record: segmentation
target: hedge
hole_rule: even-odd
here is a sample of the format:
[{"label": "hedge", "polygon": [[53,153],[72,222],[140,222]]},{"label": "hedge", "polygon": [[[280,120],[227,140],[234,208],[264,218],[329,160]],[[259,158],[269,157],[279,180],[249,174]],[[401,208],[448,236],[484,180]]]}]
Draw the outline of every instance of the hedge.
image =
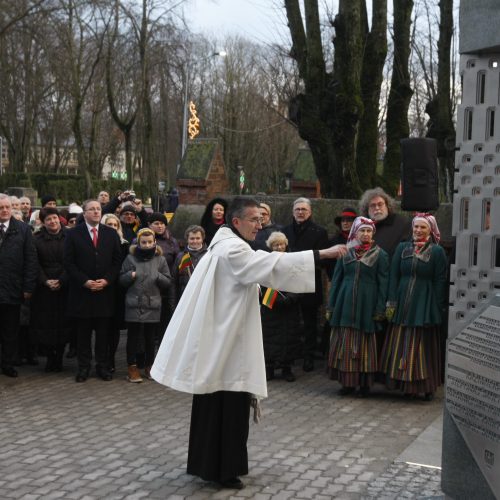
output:
[{"label": "hedge", "polygon": [[[39,198],[46,194],[51,194],[57,198],[59,204],[64,205],[77,201],[82,202],[86,197],[85,178],[81,175],[76,175],[32,172],[34,173],[11,173],[0,175],[0,192],[4,192],[8,187],[29,187],[36,190]],[[129,187],[126,181],[115,179],[98,179],[92,178],[95,196],[102,190],[106,190],[112,194],[119,190],[123,190]],[[137,194],[142,197],[147,193],[146,187],[136,182],[134,188]]]}]

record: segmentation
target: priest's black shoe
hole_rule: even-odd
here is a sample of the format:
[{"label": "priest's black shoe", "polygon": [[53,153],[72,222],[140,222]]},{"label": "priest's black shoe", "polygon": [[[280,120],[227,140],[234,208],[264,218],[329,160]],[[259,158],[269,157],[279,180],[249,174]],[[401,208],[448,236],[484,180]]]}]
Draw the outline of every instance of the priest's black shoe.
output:
[{"label": "priest's black shoe", "polygon": [[9,377],[14,378],[18,377],[18,373],[16,369],[12,367],[2,367],[1,371],[2,371],[3,374]]},{"label": "priest's black shoe", "polygon": [[112,378],[112,373],[107,369],[105,368],[99,367],[95,369],[98,376],[99,377],[103,380],[106,381],[111,381],[113,377]]},{"label": "priest's black shoe", "polygon": [[86,381],[89,375],[89,370],[87,369],[80,369],[77,373],[76,377],[75,378],[76,382],[80,382],[78,383],[84,382]]},{"label": "priest's black shoe", "polygon": [[243,482],[237,477],[233,477],[224,481],[221,481],[220,484],[223,488],[232,489],[243,489],[245,486]]}]

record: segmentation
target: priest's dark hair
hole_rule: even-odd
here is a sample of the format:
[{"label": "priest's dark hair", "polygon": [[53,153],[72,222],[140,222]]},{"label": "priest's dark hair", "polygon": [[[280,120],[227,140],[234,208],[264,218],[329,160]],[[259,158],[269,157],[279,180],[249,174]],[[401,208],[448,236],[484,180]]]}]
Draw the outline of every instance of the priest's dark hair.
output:
[{"label": "priest's dark hair", "polygon": [[228,225],[232,225],[232,219],[236,217],[237,218],[243,218],[245,212],[247,208],[259,208],[259,204],[254,198],[238,196],[234,198],[228,208],[226,220]]}]

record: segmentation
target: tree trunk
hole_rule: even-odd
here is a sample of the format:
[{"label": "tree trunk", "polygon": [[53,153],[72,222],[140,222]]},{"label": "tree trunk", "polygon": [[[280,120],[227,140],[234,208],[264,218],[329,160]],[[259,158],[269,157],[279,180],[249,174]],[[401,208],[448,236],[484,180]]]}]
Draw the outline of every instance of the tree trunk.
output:
[{"label": "tree trunk", "polygon": [[118,35],[119,27],[119,11],[117,2],[115,6],[115,21],[114,30],[109,43],[108,47],[106,65],[106,81],[107,95],[110,112],[113,120],[124,136],[125,150],[125,162],[127,178],[130,187],[133,187],[134,178],[134,174],[132,166],[132,132],[135,122],[137,114],[137,109],[128,109],[124,117],[120,116],[115,101],[115,94],[112,80],[111,71],[113,56],[112,52],[114,43]]},{"label": "tree trunk", "polygon": [[[372,27],[371,32],[368,32],[367,21],[363,20],[365,41],[361,79],[361,93],[363,100],[364,113],[359,126],[356,154],[356,163],[361,189],[365,190],[377,185],[377,173],[379,137],[378,123],[380,107],[380,97],[383,78],[383,70],[387,53],[387,0],[373,0]],[[366,9],[364,9],[363,18],[366,19]]]},{"label": "tree trunk", "polygon": [[393,0],[394,22],[393,32],[394,57],[391,84],[387,108],[386,131],[386,151],[384,161],[384,174],[382,183],[390,195],[396,195],[400,181],[400,140],[409,136],[408,109],[413,92],[410,86],[409,66],[411,17],[413,6],[413,0]]},{"label": "tree trunk", "polygon": [[453,192],[455,132],[452,115],[452,105],[450,83],[451,77],[450,73],[451,63],[451,43],[453,32],[453,0],[439,0],[440,16],[438,50],[438,71],[437,94],[426,106],[426,112],[430,117],[427,136],[437,139],[439,166],[439,173],[441,197],[446,201],[451,201]]},{"label": "tree trunk", "polygon": [[304,83],[305,91],[290,101],[289,108],[290,119],[298,126],[299,135],[308,142],[315,164],[317,176],[320,182],[322,195],[330,197],[343,197],[356,196],[360,189],[355,166],[355,145],[358,123],[363,107],[360,95],[361,53],[362,48],[360,36],[361,0],[352,1],[341,0],[335,23],[336,32],[334,76],[326,71],[322,45],[318,6],[317,1],[304,2],[306,29],[304,27],[298,0],[286,0],[285,4],[292,41],[291,55],[297,62],[300,76]]},{"label": "tree trunk", "polygon": [[340,0],[339,5],[339,12],[334,21],[336,36],[334,40],[335,51],[334,72],[335,78],[338,83],[335,106],[337,117],[334,136],[335,140],[336,155],[339,163],[338,170],[343,178],[342,192],[351,196],[359,196],[361,191],[358,174],[356,168],[356,140],[360,118],[363,114],[363,102],[361,96],[361,77],[363,58],[362,53],[363,47],[361,30],[362,8],[363,0]]}]

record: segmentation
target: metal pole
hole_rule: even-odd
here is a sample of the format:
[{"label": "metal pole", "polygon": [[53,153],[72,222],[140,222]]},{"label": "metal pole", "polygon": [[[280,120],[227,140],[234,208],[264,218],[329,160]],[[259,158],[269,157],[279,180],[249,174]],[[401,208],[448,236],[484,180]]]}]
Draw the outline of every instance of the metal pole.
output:
[{"label": "metal pole", "polygon": [[[187,135],[188,113],[188,108],[189,84],[190,68],[190,64],[188,60],[186,67],[186,71],[184,89],[184,98],[183,121],[182,139],[181,152],[181,161],[183,157],[187,146]],[[178,169],[180,166],[179,162]]]}]

